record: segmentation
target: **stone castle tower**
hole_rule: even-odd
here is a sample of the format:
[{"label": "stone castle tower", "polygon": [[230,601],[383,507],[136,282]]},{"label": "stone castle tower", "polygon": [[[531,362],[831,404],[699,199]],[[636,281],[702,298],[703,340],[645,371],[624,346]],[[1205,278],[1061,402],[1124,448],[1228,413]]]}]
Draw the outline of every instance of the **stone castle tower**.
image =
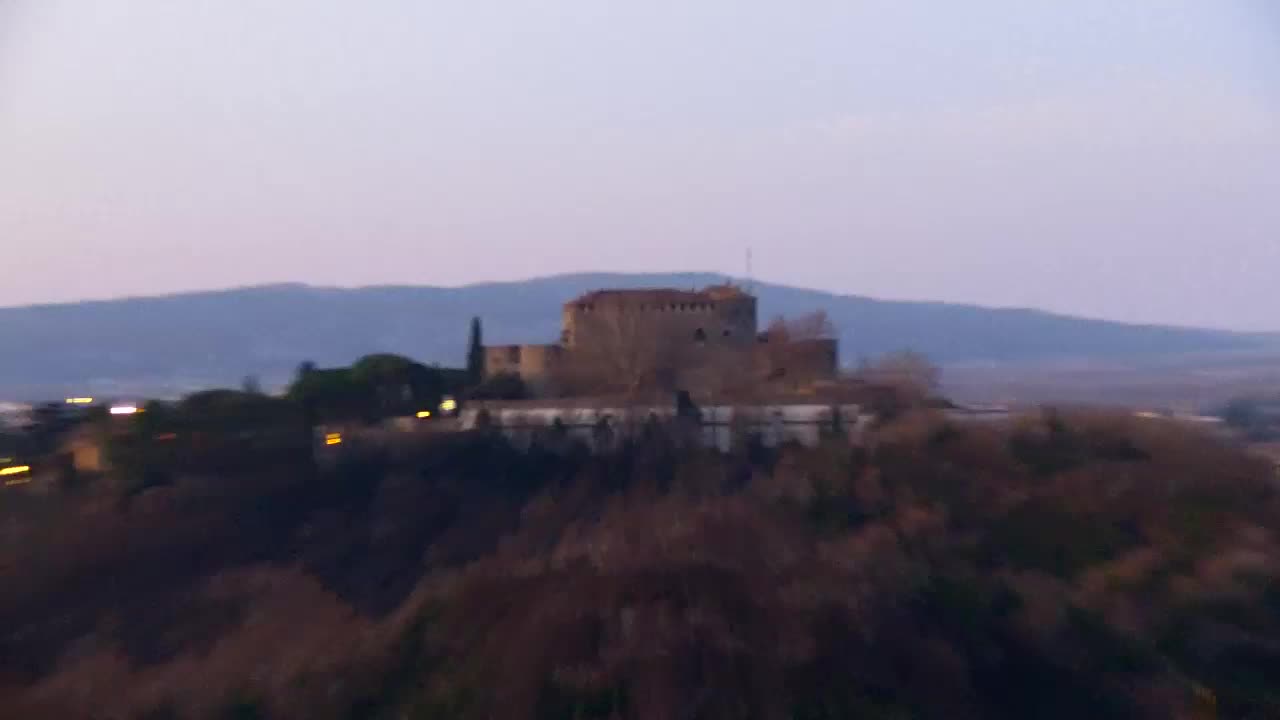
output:
[{"label": "stone castle tower", "polygon": [[757,341],[757,299],[734,286],[712,286],[700,291],[686,291],[669,289],[603,290],[588,293],[564,305],[561,344],[567,349],[598,345],[612,341],[622,325],[635,332],[644,334],[649,341],[671,345],[688,345],[749,346]]},{"label": "stone castle tower", "polygon": [[[659,350],[664,359],[685,380],[697,385],[712,365],[734,365],[747,368],[758,367],[767,354],[760,351],[767,338],[759,332],[757,298],[737,286],[725,284],[697,290],[659,289],[606,289],[586,293],[563,305],[561,337],[559,343],[489,346],[485,348],[485,375],[516,374],[535,389],[545,387],[558,371],[577,359]],[[836,354],[835,340],[828,340],[820,351],[822,374],[835,374]]]}]

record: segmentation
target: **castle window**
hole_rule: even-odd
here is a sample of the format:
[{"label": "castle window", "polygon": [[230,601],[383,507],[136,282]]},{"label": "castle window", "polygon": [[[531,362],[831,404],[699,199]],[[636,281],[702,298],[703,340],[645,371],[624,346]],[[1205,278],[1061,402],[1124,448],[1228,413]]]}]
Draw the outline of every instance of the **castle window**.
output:
[{"label": "castle window", "polygon": [[707,340],[705,331],[701,328],[697,328],[694,334],[694,338],[696,342],[704,342]]},{"label": "castle window", "polygon": [[728,329],[724,329],[722,332],[722,336],[727,338],[731,336],[731,331]]}]

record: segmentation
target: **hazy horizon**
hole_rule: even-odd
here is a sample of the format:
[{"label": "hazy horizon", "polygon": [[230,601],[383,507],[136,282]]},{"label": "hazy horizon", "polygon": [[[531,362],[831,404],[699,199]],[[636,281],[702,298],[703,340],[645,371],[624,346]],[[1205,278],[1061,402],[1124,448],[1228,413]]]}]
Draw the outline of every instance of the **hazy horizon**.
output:
[{"label": "hazy horizon", "polygon": [[357,4],[293,0],[78,2],[67,0],[0,0],[0,235],[6,272],[0,307],[290,282],[343,286],[391,284],[453,286],[579,272],[715,272],[742,276],[747,247],[760,281],[870,297],[1029,308],[1115,320],[1277,332],[1280,264],[1280,8],[1263,0],[1039,3],[987,0],[941,7],[929,2],[742,2],[599,4],[578,0],[487,7],[393,0]]},{"label": "hazy horizon", "polygon": [[[0,306],[0,310],[5,310],[125,301],[291,287],[303,287],[321,290],[372,290],[392,288],[426,288],[446,290],[465,290],[471,288],[530,283],[546,280],[569,279],[580,276],[618,276],[624,278],[640,278],[679,275],[684,276],[715,276],[714,282],[728,282],[747,285],[767,285],[775,288],[823,293],[839,298],[863,297],[874,301],[948,305],[958,307],[973,307],[995,311],[1007,310],[1039,312],[1081,319],[1192,330],[1204,330],[1234,333],[1280,336],[1280,331],[1254,330],[1222,326],[1116,320],[1082,314],[1062,312],[1027,306],[986,304],[925,298],[884,298],[832,289],[820,288],[706,270],[639,270],[633,271],[585,270],[580,271],[505,279],[485,280],[458,284],[438,283],[381,283],[359,284],[323,283],[285,280],[224,286],[182,289],[152,293],[133,293],[101,298],[88,298]],[[698,287],[699,283],[685,284],[664,282],[655,284],[640,280],[624,283],[623,287]]]}]

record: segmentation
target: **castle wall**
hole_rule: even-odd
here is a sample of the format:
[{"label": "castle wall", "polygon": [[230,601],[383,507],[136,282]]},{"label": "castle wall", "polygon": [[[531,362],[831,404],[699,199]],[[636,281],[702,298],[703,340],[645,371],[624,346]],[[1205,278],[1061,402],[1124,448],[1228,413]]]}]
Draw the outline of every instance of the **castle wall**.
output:
[{"label": "castle wall", "polygon": [[551,344],[525,344],[515,345],[485,346],[484,351],[485,373],[488,378],[499,374],[516,374],[527,383],[538,384],[545,382],[554,371],[562,356],[563,350],[562,346]]},{"label": "castle wall", "polygon": [[799,387],[806,383],[833,377],[839,367],[835,340],[817,339],[779,345],[760,343],[756,298],[738,288],[726,285],[691,291],[663,289],[603,290],[587,293],[563,306],[561,343],[550,345],[509,345],[485,347],[485,374],[509,373],[518,375],[538,393],[553,387],[574,389],[575,383],[595,388],[617,384],[652,383],[714,393],[747,387],[764,381]]},{"label": "castle wall", "polygon": [[484,347],[484,370],[486,378],[502,374],[519,374],[522,354],[520,345],[493,345]]},{"label": "castle wall", "polygon": [[748,347],[754,343],[757,331],[755,298],[739,293],[718,296],[711,292],[689,293],[674,291],[637,291],[626,293],[601,293],[597,298],[590,295],[564,306],[562,340],[566,347],[606,347],[617,344],[621,339],[691,347],[696,345]]},{"label": "castle wall", "polygon": [[781,345],[762,343],[756,346],[755,363],[759,376],[780,379],[790,384],[834,378],[839,371],[838,340],[830,338],[814,338],[787,342]]}]

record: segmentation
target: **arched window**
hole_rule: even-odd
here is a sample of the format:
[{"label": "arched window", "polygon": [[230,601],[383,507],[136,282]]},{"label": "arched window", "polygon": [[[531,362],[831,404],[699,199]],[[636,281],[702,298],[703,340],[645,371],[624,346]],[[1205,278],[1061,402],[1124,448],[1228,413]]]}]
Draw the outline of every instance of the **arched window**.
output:
[{"label": "arched window", "polygon": [[705,332],[703,328],[697,328],[694,334],[694,338],[696,342],[705,342],[707,338]]}]

